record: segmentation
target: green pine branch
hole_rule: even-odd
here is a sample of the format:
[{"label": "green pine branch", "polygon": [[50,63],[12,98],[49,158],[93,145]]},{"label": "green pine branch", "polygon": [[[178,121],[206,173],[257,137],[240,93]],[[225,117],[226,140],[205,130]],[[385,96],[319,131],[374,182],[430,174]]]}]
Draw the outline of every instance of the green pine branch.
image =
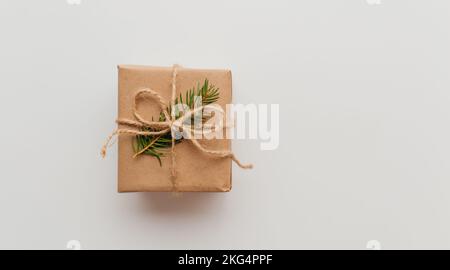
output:
[{"label": "green pine branch", "polygon": [[[171,146],[172,137],[170,132],[163,135],[137,135],[133,143],[133,147],[137,157],[140,154],[144,154],[152,156],[156,158],[162,167],[161,157],[168,153]],[[199,101],[195,99],[196,96],[201,98],[201,105],[203,106],[214,103],[219,99],[219,89],[210,83],[206,78],[202,86],[197,82],[197,86],[187,90],[184,96],[180,93],[179,97],[175,98],[175,104],[185,104],[192,110]],[[166,120],[163,112],[161,112],[158,121],[163,122]],[[182,112],[177,110],[175,113],[175,118],[177,119],[182,116]],[[143,131],[155,131],[153,128],[144,128]],[[172,110],[171,105],[168,108],[168,114],[170,115]],[[175,141],[175,143],[181,142],[182,138]],[[192,119],[192,123],[194,123],[195,119]]]}]

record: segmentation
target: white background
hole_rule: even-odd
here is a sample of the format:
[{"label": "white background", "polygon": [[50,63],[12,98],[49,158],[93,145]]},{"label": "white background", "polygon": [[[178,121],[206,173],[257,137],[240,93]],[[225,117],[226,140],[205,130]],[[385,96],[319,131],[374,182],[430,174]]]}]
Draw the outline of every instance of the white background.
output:
[{"label": "white background", "polygon": [[[79,240],[83,249],[243,249],[365,249],[369,240],[379,240],[383,249],[450,248],[450,105],[450,2],[445,0],[382,0],[379,5],[371,5],[365,0],[200,1],[82,0],[80,5],[69,5],[66,0],[1,0],[0,5],[0,182],[0,248],[66,249],[67,240]],[[253,162],[256,166],[253,171],[233,170],[233,191],[225,194],[188,194],[178,197],[167,194],[117,194],[116,189],[117,151],[113,147],[106,161],[99,158],[100,147],[113,128],[117,110],[117,64],[140,64],[169,66],[174,63],[201,68],[229,68],[233,71],[235,103],[280,103],[280,147],[274,151],[260,151],[259,140],[234,141],[234,150],[242,160]]]}]

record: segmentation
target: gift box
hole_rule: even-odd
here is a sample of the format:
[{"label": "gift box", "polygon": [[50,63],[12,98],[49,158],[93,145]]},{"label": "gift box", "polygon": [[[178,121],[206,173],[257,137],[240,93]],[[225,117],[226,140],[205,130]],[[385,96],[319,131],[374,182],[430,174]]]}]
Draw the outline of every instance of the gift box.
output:
[{"label": "gift box", "polygon": [[[159,159],[151,155],[144,154],[136,156],[136,134],[125,134],[118,137],[118,192],[176,191],[184,192],[188,191],[201,192],[225,192],[230,191],[232,184],[231,159],[212,156],[202,151],[192,143],[185,139],[175,144],[174,153],[166,153]],[[174,67],[158,67],[123,65],[118,65],[118,119],[134,119],[135,94],[141,89],[151,89],[159,94],[164,101],[172,101]],[[225,112],[225,105],[231,103],[232,95],[232,81],[231,70],[194,69],[177,67],[176,84],[176,96],[185,96],[186,91],[202,84],[206,80],[218,90],[219,98],[215,103],[221,106]],[[138,107],[139,115],[143,118],[152,121],[161,117],[161,109],[155,99],[143,98]],[[207,149],[222,151],[231,151],[230,139],[201,139],[197,141]],[[175,153],[176,165],[176,175],[173,175],[171,158]],[[126,127],[119,122],[119,129]]]}]

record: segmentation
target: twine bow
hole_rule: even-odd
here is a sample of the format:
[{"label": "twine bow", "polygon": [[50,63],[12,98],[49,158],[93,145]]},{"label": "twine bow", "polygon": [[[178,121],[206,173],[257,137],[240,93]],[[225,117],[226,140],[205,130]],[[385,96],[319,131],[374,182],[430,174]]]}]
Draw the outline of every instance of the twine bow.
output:
[{"label": "twine bow", "polygon": [[[112,133],[107,139],[101,150],[102,157],[106,157],[106,148],[111,145],[110,143],[113,137],[122,134],[127,134],[149,136],[161,136],[170,132],[172,133],[171,148],[171,177],[176,178],[175,140],[174,131],[179,128],[189,129],[187,139],[192,142],[193,145],[202,152],[218,158],[230,158],[240,167],[244,169],[249,169],[254,166],[251,164],[242,164],[231,151],[212,150],[204,148],[191,134],[192,130],[186,127],[183,127],[183,122],[196,113],[203,110],[205,106],[202,106],[186,112],[180,118],[176,119],[174,107],[175,107],[176,89],[176,79],[178,71],[178,65],[174,65],[172,73],[172,86],[171,105],[172,111],[169,116],[167,102],[155,91],[149,88],[142,89],[137,92],[134,97],[133,110],[133,114],[136,120],[126,119],[116,119],[117,124],[140,129],[140,130],[125,128],[119,128]],[[139,98],[146,95],[156,100],[165,117],[165,121],[161,122],[148,121],[141,116],[138,112],[137,107]],[[155,131],[143,131],[142,128],[150,128]],[[138,153],[135,156],[145,151],[146,147]]]}]

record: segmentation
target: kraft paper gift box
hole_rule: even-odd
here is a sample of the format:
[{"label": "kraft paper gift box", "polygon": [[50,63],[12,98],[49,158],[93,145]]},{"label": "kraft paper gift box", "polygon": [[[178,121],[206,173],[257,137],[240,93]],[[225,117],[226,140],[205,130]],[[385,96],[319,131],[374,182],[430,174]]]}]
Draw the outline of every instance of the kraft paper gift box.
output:
[{"label": "kraft paper gift box", "polygon": [[[135,135],[124,135],[118,137],[118,192],[180,191],[211,192],[226,192],[231,190],[231,159],[213,157],[200,151],[190,142],[185,139],[175,145],[176,159],[176,178],[171,177],[171,156],[170,152],[161,159],[162,166],[155,157],[148,155],[140,155],[134,158],[133,140]],[[133,112],[134,95],[139,89],[150,88],[155,91],[167,101],[171,100],[173,67],[158,67],[118,65],[118,114],[119,118],[134,119]],[[176,87],[177,95],[183,94],[193,87],[207,79],[210,83],[219,88],[220,96],[216,104],[220,105],[225,112],[225,105],[231,103],[232,95],[232,80],[231,71],[225,70],[193,69],[177,67]],[[148,99],[139,104],[139,113],[151,122],[152,117],[158,119],[160,109],[155,101]],[[225,139],[198,140],[202,146],[215,150],[231,150],[230,140]]]}]

